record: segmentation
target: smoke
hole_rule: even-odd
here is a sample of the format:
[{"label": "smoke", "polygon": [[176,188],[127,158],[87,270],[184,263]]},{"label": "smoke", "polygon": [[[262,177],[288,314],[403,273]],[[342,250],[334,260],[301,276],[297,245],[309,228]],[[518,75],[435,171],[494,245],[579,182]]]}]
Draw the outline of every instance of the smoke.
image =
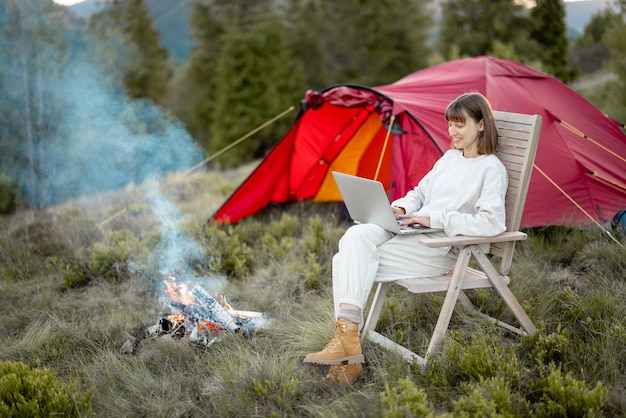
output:
[{"label": "smoke", "polygon": [[115,70],[110,57],[96,51],[112,52],[92,44],[78,21],[59,13],[59,8],[46,0],[0,2],[0,89],[3,93],[0,98],[0,174],[4,174],[20,185],[22,195],[29,206],[44,206],[62,203],[68,199],[88,196],[161,176],[169,172],[189,168],[204,158],[204,152],[187,132],[181,122],[167,111],[148,100],[130,100],[121,89],[123,75]]},{"label": "smoke", "polygon": [[[154,182],[148,182],[149,202],[154,214],[160,221],[160,232],[161,240],[155,252],[160,278],[172,276],[182,283],[190,283],[193,278],[193,285],[199,285],[204,289],[212,293],[218,293],[226,280],[225,275],[214,275],[202,277],[189,273],[193,268],[193,264],[202,264],[207,258],[204,248],[183,232],[180,227],[180,214],[173,203],[158,192],[158,185]],[[166,306],[170,301],[165,297],[165,293],[160,292],[161,300]]]},{"label": "smoke", "polygon": [[[18,184],[23,197],[30,206],[56,205],[71,199],[83,198],[135,184],[147,185],[138,189],[147,195],[134,197],[148,202],[160,223],[162,241],[155,252],[159,259],[159,273],[163,276],[177,272],[187,273],[190,260],[206,260],[203,248],[181,232],[178,213],[174,204],[158,193],[158,180],[168,173],[188,169],[201,161],[206,156],[178,119],[149,100],[131,100],[119,89],[120,81],[102,71],[93,56],[96,47],[89,45],[84,34],[78,30],[71,35],[82,35],[81,40],[71,39],[59,46],[58,26],[49,22],[55,14],[38,0],[0,3],[0,56],[3,62],[0,72],[0,111],[0,172]],[[58,42],[47,41],[46,36]]]},{"label": "smoke", "polygon": [[190,167],[202,159],[204,154],[178,120],[159,107],[147,100],[130,101],[124,94],[115,91],[101,81],[105,78],[85,61],[75,61],[64,73],[51,92],[56,102],[61,103],[63,110],[55,121],[54,134],[45,144],[39,161],[40,173],[39,179],[40,192],[37,200],[44,205],[60,203],[68,199],[120,188],[131,183],[137,184],[166,173]]}]

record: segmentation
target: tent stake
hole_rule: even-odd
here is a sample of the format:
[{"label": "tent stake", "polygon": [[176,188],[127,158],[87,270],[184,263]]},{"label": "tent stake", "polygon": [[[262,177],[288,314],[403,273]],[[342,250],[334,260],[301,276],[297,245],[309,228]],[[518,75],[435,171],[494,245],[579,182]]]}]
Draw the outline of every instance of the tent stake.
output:
[{"label": "tent stake", "polygon": [[[184,172],[183,175],[186,176],[203,166],[253,135],[295,109],[295,106],[291,106],[274,117],[241,137],[220,150]],[[98,224],[100,228],[104,226],[114,219],[127,212],[129,207],[125,207],[100,223]],[[158,192],[154,192],[144,196],[144,198],[134,203],[140,203],[155,195]],[[164,187],[168,185],[168,183],[164,183]]]}]

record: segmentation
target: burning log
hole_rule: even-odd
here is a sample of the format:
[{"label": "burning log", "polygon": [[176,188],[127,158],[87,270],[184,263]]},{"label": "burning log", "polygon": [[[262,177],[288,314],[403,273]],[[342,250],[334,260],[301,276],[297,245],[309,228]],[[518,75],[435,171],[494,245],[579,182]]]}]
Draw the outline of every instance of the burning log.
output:
[{"label": "burning log", "polygon": [[192,293],[195,297],[196,305],[204,309],[208,313],[201,319],[205,319],[216,324],[232,333],[237,332],[240,328],[233,318],[224,307],[219,304],[213,297],[208,294],[205,290],[198,286],[197,286],[192,289]]},{"label": "burning log", "polygon": [[266,324],[266,319],[262,313],[250,311],[241,311],[233,309],[226,299],[226,295],[221,295],[221,302],[217,300],[199,286],[195,286],[190,291],[185,283],[178,283],[172,275],[163,281],[166,287],[165,292],[169,297],[170,306],[177,309],[176,313],[160,319],[157,324],[147,329],[148,334],[152,336],[168,334],[174,337],[188,337],[189,341],[206,347],[218,341],[220,333],[225,332],[248,336],[253,332],[263,328]]},{"label": "burning log", "polygon": [[172,306],[179,308],[188,320],[199,325],[201,329],[205,329],[214,332],[219,331],[226,328],[215,322],[214,314],[205,307],[197,304],[184,305],[172,303]]}]

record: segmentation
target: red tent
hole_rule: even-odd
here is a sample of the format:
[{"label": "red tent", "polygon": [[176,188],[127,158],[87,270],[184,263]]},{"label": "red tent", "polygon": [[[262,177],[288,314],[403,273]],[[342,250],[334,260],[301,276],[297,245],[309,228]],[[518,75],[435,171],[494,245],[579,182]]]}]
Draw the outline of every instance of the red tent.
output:
[{"label": "red tent", "polygon": [[495,110],[542,115],[544,123],[522,222],[523,227],[551,225],[578,225],[591,222],[590,217],[601,222],[609,221],[615,213],[626,206],[626,136],[620,129],[620,123],[608,117],[563,83],[545,74],[515,62],[487,57],[476,57],[448,62],[419,71],[389,85],[371,88],[349,85],[333,86],[319,93],[308,92],[301,111],[292,127],[249,177],[212,217],[219,222],[237,222],[272,203],[284,203],[307,199],[318,201],[341,201],[340,196],[330,172],[335,170],[380,180],[389,192],[390,199],[402,196],[415,185],[450,145],[444,113],[448,103],[463,92],[478,91],[487,96]]}]

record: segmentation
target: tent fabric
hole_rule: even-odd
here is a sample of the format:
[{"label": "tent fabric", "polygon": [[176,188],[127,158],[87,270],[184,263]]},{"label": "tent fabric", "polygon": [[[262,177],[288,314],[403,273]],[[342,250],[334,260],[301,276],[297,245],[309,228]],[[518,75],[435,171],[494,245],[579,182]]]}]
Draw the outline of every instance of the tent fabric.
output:
[{"label": "tent fabric", "polygon": [[403,195],[415,185],[450,145],[444,113],[448,103],[462,93],[477,91],[487,96],[495,110],[542,115],[543,123],[535,164],[528,195],[522,219],[522,227],[553,225],[576,226],[591,222],[587,214],[600,223],[609,221],[617,211],[626,207],[626,138],[620,123],[608,117],[563,83],[543,73],[516,62],[484,56],[451,61],[413,73],[391,84],[372,88],[349,85],[334,86],[320,92],[307,92],[301,112],[291,128],[253,172],[211,218],[217,221],[234,223],[273,203],[287,203],[307,199],[318,201],[341,201],[340,196],[330,173],[335,170],[381,180],[392,200]]}]

